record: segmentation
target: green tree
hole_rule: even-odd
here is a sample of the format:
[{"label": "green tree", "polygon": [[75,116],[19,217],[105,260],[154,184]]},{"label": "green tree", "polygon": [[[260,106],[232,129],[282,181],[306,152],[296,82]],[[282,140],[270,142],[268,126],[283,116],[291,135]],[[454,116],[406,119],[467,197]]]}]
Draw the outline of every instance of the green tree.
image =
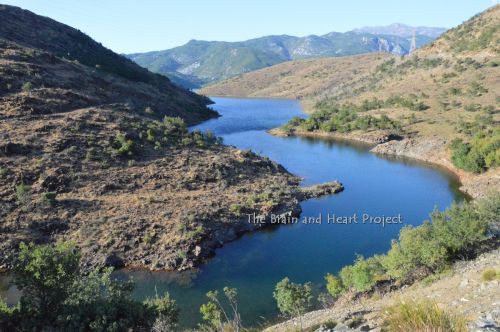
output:
[{"label": "green tree", "polygon": [[57,315],[62,309],[63,301],[67,298],[70,288],[78,275],[79,267],[79,255],[71,244],[65,243],[58,244],[54,247],[47,245],[36,246],[32,243],[28,244],[20,243],[20,250],[17,263],[14,270],[14,282],[23,294],[20,300],[20,315],[26,317],[30,317],[34,327],[47,322],[55,322]]},{"label": "green tree", "polygon": [[306,310],[310,307],[312,298],[312,289],[310,283],[300,284],[291,282],[287,277],[277,283],[273,295],[277,303],[279,310],[284,314],[299,319],[300,329],[302,332],[302,317]]},{"label": "green tree", "polygon": [[224,331],[224,326],[230,326],[231,330],[237,332],[241,331],[242,327],[241,319],[238,308],[237,297],[237,288],[224,287],[223,292],[228,302],[232,312],[231,315],[225,310],[223,305],[219,299],[218,291],[209,291],[206,295],[210,301],[200,307],[200,313],[202,314],[202,318],[213,326],[216,330]]},{"label": "green tree", "polygon": [[21,243],[19,256],[14,271],[14,282],[23,292],[18,306],[12,309],[7,309],[0,303],[0,330],[43,331],[110,331],[149,330],[157,325],[168,326],[170,331],[174,328],[178,320],[178,310],[173,300],[167,294],[142,303],[132,298],[133,283],[113,280],[111,276],[112,269],[106,269],[102,272],[94,271],[84,276],[79,269],[80,254],[71,244],[63,243],[53,246]]},{"label": "green tree", "polygon": [[341,279],[329,273],[325,276],[326,283],[327,281],[326,287],[328,292],[332,297],[336,298],[341,295],[341,294],[345,289]]}]

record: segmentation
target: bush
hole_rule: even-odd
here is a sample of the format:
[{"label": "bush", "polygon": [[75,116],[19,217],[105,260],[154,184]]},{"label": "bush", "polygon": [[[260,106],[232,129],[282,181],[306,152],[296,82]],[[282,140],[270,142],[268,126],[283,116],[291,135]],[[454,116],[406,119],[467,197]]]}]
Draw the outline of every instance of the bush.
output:
[{"label": "bush", "polygon": [[470,172],[479,173],[483,172],[489,168],[500,165],[500,130],[496,130],[494,133],[490,133],[483,131],[477,133],[470,143],[466,143],[459,139],[452,141],[451,145],[452,155],[451,159],[454,165],[459,168]]},{"label": "bush", "polygon": [[310,307],[312,298],[312,289],[310,283],[300,284],[294,283],[289,280],[289,278],[285,278],[277,283],[273,295],[277,303],[278,308],[282,313],[299,319],[300,325],[300,329],[302,332],[302,316],[309,307]]},{"label": "bush", "polygon": [[47,193],[43,193],[41,199],[42,204],[49,206],[53,206],[54,205],[56,201],[57,193],[55,192],[45,192]]},{"label": "bush", "polygon": [[482,280],[487,281],[491,281],[497,278],[500,278],[500,273],[498,273],[493,269],[488,269],[484,271],[483,270],[482,276]]},{"label": "bush", "polygon": [[224,307],[219,299],[217,291],[211,291],[206,294],[209,299],[209,303],[203,304],[200,308],[200,312],[204,320],[208,322],[216,331],[224,331],[228,330],[235,331],[240,331],[242,328],[240,315],[238,311],[237,296],[237,289],[234,288],[224,287],[223,291],[226,298],[233,313],[229,313],[225,311]]},{"label": "bush", "polygon": [[345,288],[343,284],[341,279],[329,273],[325,276],[326,283],[327,281],[326,287],[328,292],[331,296],[335,298],[341,295]]},{"label": "bush", "polygon": [[340,272],[340,277],[343,285],[347,288],[352,288],[356,290],[361,292],[366,291],[370,289],[375,285],[376,281],[376,271],[379,269],[377,260],[375,257],[365,260],[362,256],[358,256],[354,264],[344,267]]},{"label": "bush", "polygon": [[500,194],[495,194],[472,203],[454,204],[443,212],[437,211],[432,212],[430,220],[417,227],[408,226],[401,229],[398,240],[393,241],[390,249],[386,255],[371,257],[367,259],[359,256],[354,263],[343,268],[339,274],[340,279],[330,275],[326,275],[327,288],[334,297],[345,289],[353,289],[359,291],[366,291],[372,288],[377,281],[389,278],[403,282],[410,282],[427,276],[432,273],[444,271],[454,260],[471,257],[474,253],[474,249],[486,239],[491,230],[499,227],[500,221]]},{"label": "bush", "polygon": [[64,242],[53,247],[49,245],[26,245],[21,242],[19,255],[14,271],[14,283],[23,292],[18,306],[11,310],[5,311],[0,305],[0,329],[5,330],[38,331],[115,331],[136,330],[149,330],[157,320],[167,321],[172,327],[177,322],[178,312],[174,302],[168,295],[141,303],[132,298],[133,283],[129,282],[118,282],[111,278],[112,269],[106,269],[102,272],[94,271],[84,276],[79,269],[80,253],[71,245]]},{"label": "bush", "polygon": [[[393,243],[387,255],[382,259],[382,263],[387,270],[388,275],[396,279],[400,279],[404,281],[410,280],[443,270],[450,262],[462,255],[466,255],[472,246],[486,239],[489,221],[482,217],[478,212],[478,207],[468,203],[462,205],[454,204],[444,212],[434,211],[431,215],[431,220],[418,227],[406,227],[401,230],[399,240]],[[500,200],[496,200],[496,205],[500,205]]]},{"label": "bush", "polygon": [[112,153],[115,156],[120,156],[131,157],[134,155],[135,151],[135,145],[134,141],[128,138],[127,138],[126,134],[120,133],[118,133],[115,138],[112,147],[113,148]]},{"label": "bush", "polygon": [[32,187],[23,183],[16,187],[16,197],[19,204],[23,206],[28,204],[30,200],[31,188]]},{"label": "bush", "polygon": [[405,303],[403,302],[399,303],[387,309],[384,314],[384,324],[388,331],[442,331],[467,332],[467,320],[461,315],[453,314],[439,308],[436,303],[428,301],[422,301],[420,302]]},{"label": "bush", "polygon": [[32,83],[30,82],[25,82],[22,86],[21,88],[23,90],[21,91],[28,92],[32,90]]}]

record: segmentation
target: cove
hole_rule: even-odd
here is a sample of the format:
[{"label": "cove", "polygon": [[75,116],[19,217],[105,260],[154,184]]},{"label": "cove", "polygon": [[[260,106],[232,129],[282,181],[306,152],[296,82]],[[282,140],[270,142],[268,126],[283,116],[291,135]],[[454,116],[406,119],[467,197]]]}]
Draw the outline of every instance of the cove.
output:
[{"label": "cove", "polygon": [[[309,185],[338,179],[344,184],[345,190],[339,194],[306,201],[301,204],[303,212],[297,223],[272,227],[256,232],[247,234],[217,250],[216,255],[197,271],[178,272],[153,272],[142,270],[121,270],[114,273],[120,279],[132,278],[136,283],[135,296],[140,299],[168,291],[181,308],[181,327],[192,327],[201,322],[200,305],[206,302],[205,292],[227,286],[238,288],[239,305],[244,325],[248,327],[274,322],[279,318],[275,302],[272,295],[276,283],[287,276],[294,282],[313,282],[317,291],[323,286],[325,273],[334,273],[347,264],[351,264],[358,254],[367,256],[388,251],[392,239],[396,238],[402,226],[421,224],[435,207],[443,211],[454,200],[461,201],[466,197],[458,190],[459,182],[452,174],[434,166],[407,159],[383,157],[370,153],[367,145],[337,140],[290,137],[274,137],[266,131],[279,126],[295,116],[307,117],[296,100],[261,99],[212,98],[216,103],[212,106],[223,116],[203,123],[190,129],[210,130],[223,138],[225,143],[241,149],[248,149],[277,161],[291,172],[303,178],[302,185]],[[18,292],[8,285],[8,278],[0,278],[0,291],[11,304],[17,302]],[[361,222],[364,215],[375,218],[401,217],[401,223],[389,223]],[[342,222],[326,222],[333,215]],[[360,222],[349,222],[355,215]],[[303,218],[312,221],[303,224]]]},{"label": "cove", "polygon": [[244,326],[256,326],[277,320],[278,314],[272,294],[276,283],[286,276],[295,282],[312,281],[318,288],[324,283],[323,276],[329,272],[336,272],[345,265],[352,263],[357,254],[368,256],[389,250],[391,239],[396,238],[401,226],[421,224],[434,208],[445,209],[454,200],[460,201],[465,197],[458,189],[459,183],[453,175],[431,165],[405,159],[381,157],[369,152],[369,146],[344,141],[291,137],[275,137],[265,131],[281,125],[294,116],[307,117],[296,100],[261,99],[212,98],[216,102],[213,106],[222,116],[199,125],[191,129],[210,130],[223,138],[225,143],[241,149],[248,149],[277,161],[291,172],[303,178],[302,185],[308,185],[337,179],[344,184],[345,190],[339,194],[303,202],[301,219],[306,217],[316,218],[320,215],[334,214],[338,217],[347,217],[366,214],[373,217],[401,215],[402,223],[381,224],[369,223],[300,223],[273,227],[254,233],[248,234],[216,251],[216,255],[197,271],[178,273],[139,271],[118,271],[116,275],[123,278],[132,277],[137,283],[135,295],[141,298],[168,290],[177,301],[181,309],[181,326],[192,327],[201,321],[199,306],[206,301],[205,292],[215,289],[221,291],[224,286],[237,287],[239,292],[239,304]]}]

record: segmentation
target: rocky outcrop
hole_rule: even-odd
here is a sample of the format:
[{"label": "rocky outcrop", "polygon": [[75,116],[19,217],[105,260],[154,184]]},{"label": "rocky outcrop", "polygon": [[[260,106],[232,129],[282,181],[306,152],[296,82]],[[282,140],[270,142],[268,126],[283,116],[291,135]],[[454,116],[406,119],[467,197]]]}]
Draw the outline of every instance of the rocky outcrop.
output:
[{"label": "rocky outcrop", "polygon": [[336,181],[305,187],[300,188],[300,194],[299,196],[301,200],[304,200],[312,198],[317,198],[322,196],[335,194],[340,192],[344,190],[343,186],[340,182]]}]

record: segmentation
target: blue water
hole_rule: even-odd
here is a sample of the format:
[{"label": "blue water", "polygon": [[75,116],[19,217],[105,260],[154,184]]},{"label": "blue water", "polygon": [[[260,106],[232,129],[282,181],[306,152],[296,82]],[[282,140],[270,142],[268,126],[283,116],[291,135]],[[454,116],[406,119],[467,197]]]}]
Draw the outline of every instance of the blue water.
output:
[{"label": "blue water", "polygon": [[[213,107],[223,116],[206,122],[194,128],[204,130],[209,129],[224,138],[224,142],[242,149],[251,149],[284,165],[289,171],[302,177],[304,186],[337,179],[345,185],[345,191],[336,195],[302,202],[303,216],[317,217],[321,213],[325,219],[327,213],[345,216],[368,214],[375,216],[391,216],[401,214],[405,224],[417,225],[423,221],[435,207],[443,210],[454,200],[460,200],[465,197],[458,191],[459,184],[454,177],[438,168],[408,160],[384,158],[370,153],[367,146],[339,141],[312,139],[275,137],[267,134],[266,130],[279,126],[294,116],[306,116],[297,101],[289,100],[213,98],[216,103]],[[382,225],[365,224],[335,225],[324,223],[288,225],[248,234],[216,251],[215,257],[202,267],[199,272],[175,273],[137,271],[121,272],[133,277],[137,284],[136,297],[150,296],[168,290],[181,307],[181,318],[183,326],[194,326],[200,321],[199,306],[206,301],[205,292],[214,289],[221,289],[225,286],[236,287],[239,291],[239,300],[243,322],[247,326],[275,320],[277,316],[276,306],[272,294],[275,284],[285,276],[296,282],[311,281],[320,288],[326,272],[336,272],[343,266],[352,262],[358,254],[367,256],[384,252],[389,248],[391,240],[396,237],[402,225]]]}]

